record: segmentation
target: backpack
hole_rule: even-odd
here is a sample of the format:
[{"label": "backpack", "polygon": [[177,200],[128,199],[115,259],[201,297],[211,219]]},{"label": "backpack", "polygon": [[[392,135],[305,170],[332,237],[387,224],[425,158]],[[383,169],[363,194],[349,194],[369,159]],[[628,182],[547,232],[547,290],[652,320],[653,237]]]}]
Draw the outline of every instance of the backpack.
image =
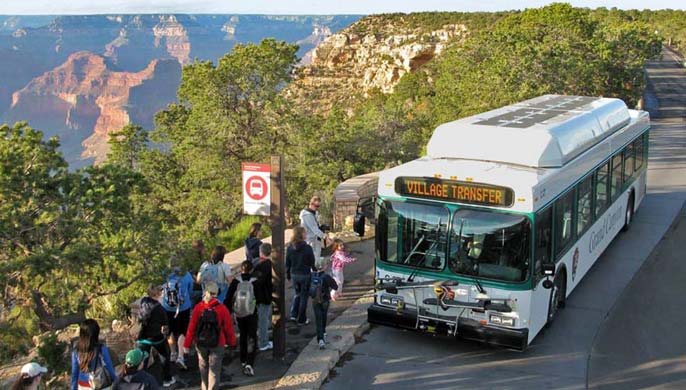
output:
[{"label": "backpack", "polygon": [[181,293],[180,288],[180,281],[176,275],[171,275],[163,287],[163,292],[162,296],[167,306],[171,308],[176,308],[184,305],[184,294]]},{"label": "backpack", "polygon": [[233,303],[233,311],[236,317],[245,317],[254,313],[256,306],[256,301],[253,282],[256,278],[252,278],[246,281],[241,279],[238,284]]},{"label": "backpack", "polygon": [[322,303],[324,300],[325,289],[324,285],[325,273],[323,272],[313,272],[311,278],[310,286],[309,291],[309,295],[312,299],[314,303]]},{"label": "backpack", "polygon": [[214,308],[219,304],[215,304],[205,309],[202,313],[196,328],[195,334],[198,346],[208,348],[212,348],[217,347],[219,343],[220,327],[217,314]]},{"label": "backpack", "polygon": [[137,319],[140,324],[146,324],[150,318],[154,310],[160,303],[148,297],[145,297],[141,300]]},{"label": "backpack", "polygon": [[220,271],[221,265],[217,263],[218,264],[208,264],[203,270],[201,274],[201,282],[204,291],[206,283],[211,282],[215,282],[221,288],[225,283],[225,277],[221,279],[219,275]]}]

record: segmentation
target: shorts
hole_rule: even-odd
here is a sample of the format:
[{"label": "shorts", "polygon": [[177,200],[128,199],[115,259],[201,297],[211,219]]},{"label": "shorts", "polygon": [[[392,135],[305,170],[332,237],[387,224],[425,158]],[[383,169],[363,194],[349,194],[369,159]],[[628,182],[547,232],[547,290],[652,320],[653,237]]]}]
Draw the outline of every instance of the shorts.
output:
[{"label": "shorts", "polygon": [[187,310],[179,312],[177,317],[175,311],[167,311],[167,316],[169,324],[170,334],[177,338],[182,335],[186,334],[189,324],[191,309],[187,309]]}]

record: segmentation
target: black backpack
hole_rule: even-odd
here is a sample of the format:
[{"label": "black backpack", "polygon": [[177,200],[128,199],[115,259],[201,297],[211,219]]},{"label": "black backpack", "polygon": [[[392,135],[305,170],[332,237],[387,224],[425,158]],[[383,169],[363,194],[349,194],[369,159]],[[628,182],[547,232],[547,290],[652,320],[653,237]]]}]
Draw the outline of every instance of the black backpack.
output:
[{"label": "black backpack", "polygon": [[198,346],[208,348],[212,348],[217,347],[219,343],[220,327],[216,311],[213,309],[219,304],[215,304],[205,309],[202,313],[197,326],[195,334],[196,336]]},{"label": "black backpack", "polygon": [[148,297],[144,297],[141,301],[138,313],[138,322],[145,325],[150,318],[154,310],[160,303]]},{"label": "black backpack", "polygon": [[313,272],[311,278],[310,286],[309,291],[309,295],[312,299],[314,303],[321,303],[325,300],[323,295],[326,293],[324,284],[325,272]]}]

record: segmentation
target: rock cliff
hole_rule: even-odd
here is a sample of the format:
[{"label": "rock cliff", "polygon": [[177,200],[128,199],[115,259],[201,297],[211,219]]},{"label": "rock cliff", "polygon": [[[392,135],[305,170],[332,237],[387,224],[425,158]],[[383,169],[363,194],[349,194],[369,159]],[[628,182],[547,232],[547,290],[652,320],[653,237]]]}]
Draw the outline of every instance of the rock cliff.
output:
[{"label": "rock cliff", "polygon": [[[69,132],[60,134],[64,146],[68,151],[77,148],[77,141],[82,147],[81,158],[94,158],[96,163],[104,159],[108,150],[108,134],[113,131],[117,131],[130,122],[129,104],[132,90],[146,83],[158,83],[168,76],[172,76],[166,82],[177,86],[180,73],[180,66],[170,66],[163,60],[153,60],[146,68],[139,72],[116,72],[108,69],[104,57],[88,52],[80,52],[71,55],[64,64],[34,79],[25,87],[12,95],[11,112],[15,118],[30,117],[42,127],[49,129],[61,129]],[[137,115],[150,117],[146,122],[150,122],[155,111]],[[164,72],[157,71],[164,68]]]},{"label": "rock cliff", "polygon": [[416,70],[440,54],[450,45],[460,41],[468,33],[465,24],[447,24],[435,29],[424,29],[410,25],[389,23],[388,18],[371,16],[363,19],[338,33],[329,36],[312,51],[310,64],[301,69],[300,76],[288,91],[299,99],[317,101],[316,110],[328,111],[335,104],[347,106],[346,102],[366,95],[371,89],[378,89],[384,93],[390,93],[403,75]]}]

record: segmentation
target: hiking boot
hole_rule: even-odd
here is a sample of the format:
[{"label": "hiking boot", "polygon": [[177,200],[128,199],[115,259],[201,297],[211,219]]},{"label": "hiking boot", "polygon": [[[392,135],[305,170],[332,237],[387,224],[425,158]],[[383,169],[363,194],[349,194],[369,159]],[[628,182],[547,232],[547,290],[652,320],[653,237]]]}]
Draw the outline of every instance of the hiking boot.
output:
[{"label": "hiking boot", "polygon": [[176,383],[176,381],[175,377],[172,377],[170,380],[166,381],[163,382],[163,387],[169,387]]},{"label": "hiking boot", "polygon": [[322,339],[320,339],[318,345],[319,345],[319,349],[322,350],[326,348],[325,341]]},{"label": "hiking boot", "polygon": [[273,349],[273,342],[269,341],[266,345],[258,349],[261,351],[266,351],[272,349]]},{"label": "hiking boot", "polygon": [[251,365],[245,365],[243,369],[243,373],[247,376],[253,376],[255,375],[254,370]]}]

